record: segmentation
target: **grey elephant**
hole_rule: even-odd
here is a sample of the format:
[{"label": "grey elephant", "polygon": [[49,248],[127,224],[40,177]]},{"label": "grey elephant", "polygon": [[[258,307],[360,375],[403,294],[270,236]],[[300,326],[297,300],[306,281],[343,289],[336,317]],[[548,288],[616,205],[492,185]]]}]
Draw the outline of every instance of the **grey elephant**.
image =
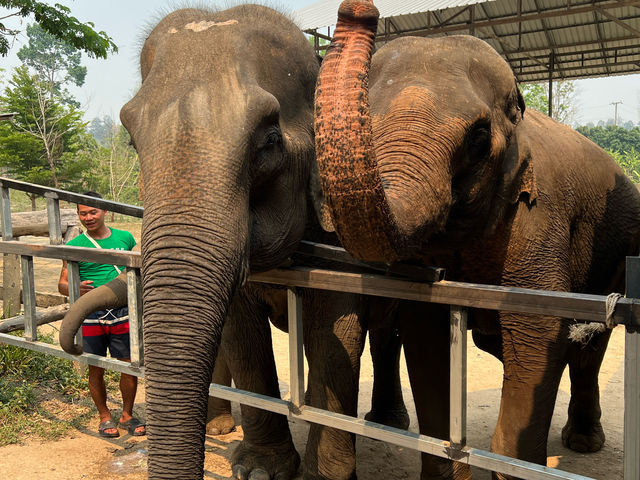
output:
[{"label": "grey elephant", "polygon": [[[450,280],[519,287],[600,294],[623,291],[625,256],[637,254],[640,235],[640,194],[609,155],[584,137],[538,112],[527,110],[508,64],[485,42],[470,36],[434,38],[405,37],[387,43],[370,58],[379,14],[371,2],[348,0],[341,4],[334,39],[324,59],[317,83],[315,121],[317,160],[331,217],[343,247],[362,260],[391,262],[400,259],[444,267]],[[476,344],[502,360],[504,372],[500,412],[492,443],[492,451],[545,465],[547,438],[560,378],[567,363],[572,383],[568,419],[562,434],[564,445],[578,451],[597,451],[605,441],[600,421],[598,373],[610,332],[597,333],[586,348],[567,339],[571,320],[477,310],[470,312],[469,324]],[[401,330],[421,433],[448,439],[449,419],[448,317],[445,309],[436,306],[404,303],[400,307]],[[422,479],[467,478],[471,474],[463,465],[424,455]]]},{"label": "grey elephant", "polygon": [[[149,478],[202,479],[208,391],[217,352],[222,352],[237,388],[280,397],[268,322],[284,323],[283,290],[247,283],[248,274],[278,266],[291,255],[301,238],[330,241],[315,218],[312,197],[322,211],[322,195],[314,179],[313,98],[319,62],[309,42],[291,21],[268,7],[242,5],[219,13],[190,8],[169,14],[150,33],[141,52],[142,85],[136,96],[121,109],[121,120],[129,132],[140,159],[145,208],[141,244],[142,258],[147,425],[149,442]],[[366,297],[303,290],[304,340],[309,365],[308,394],[309,404],[349,415],[356,415],[359,364],[367,327],[383,309],[371,307]],[[299,463],[285,416],[242,406],[243,440],[232,456],[234,478],[293,478]],[[355,477],[354,435],[312,424],[305,456],[305,478],[349,479]],[[60,342],[72,349],[73,335],[83,314],[106,302],[125,301],[123,278],[83,296],[75,306]],[[391,360],[381,364],[390,367],[390,388],[377,388],[383,401],[372,408],[374,420],[398,406],[397,350],[391,341]],[[386,338],[375,351],[385,351]]]}]

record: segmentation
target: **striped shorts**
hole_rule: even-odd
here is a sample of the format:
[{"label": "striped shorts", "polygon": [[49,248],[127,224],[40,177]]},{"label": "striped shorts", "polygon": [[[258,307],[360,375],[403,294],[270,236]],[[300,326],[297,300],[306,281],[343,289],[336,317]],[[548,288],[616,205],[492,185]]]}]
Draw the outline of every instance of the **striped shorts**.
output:
[{"label": "striped shorts", "polygon": [[83,348],[84,352],[101,356],[106,356],[108,348],[111,357],[119,359],[130,359],[129,315],[127,306],[115,309],[95,311],[85,319],[82,326],[83,344]]}]

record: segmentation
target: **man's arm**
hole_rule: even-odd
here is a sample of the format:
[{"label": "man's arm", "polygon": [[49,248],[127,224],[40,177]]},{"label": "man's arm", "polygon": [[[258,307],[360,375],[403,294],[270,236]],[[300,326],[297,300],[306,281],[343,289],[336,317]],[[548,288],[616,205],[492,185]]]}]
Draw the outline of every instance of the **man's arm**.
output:
[{"label": "man's arm", "polygon": [[[58,284],[58,290],[62,295],[69,296],[68,275],[67,263],[64,259]],[[93,281],[89,280],[80,282],[80,296],[95,288],[91,285]]]}]

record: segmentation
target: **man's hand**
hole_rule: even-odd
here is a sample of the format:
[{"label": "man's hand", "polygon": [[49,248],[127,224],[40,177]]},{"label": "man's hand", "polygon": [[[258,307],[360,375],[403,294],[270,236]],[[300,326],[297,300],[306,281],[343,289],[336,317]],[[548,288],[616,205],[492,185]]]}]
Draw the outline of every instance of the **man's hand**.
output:
[{"label": "man's hand", "polygon": [[93,289],[94,289],[93,285],[90,285],[94,282],[90,280],[85,280],[80,283],[80,295],[82,295],[88,292]]}]

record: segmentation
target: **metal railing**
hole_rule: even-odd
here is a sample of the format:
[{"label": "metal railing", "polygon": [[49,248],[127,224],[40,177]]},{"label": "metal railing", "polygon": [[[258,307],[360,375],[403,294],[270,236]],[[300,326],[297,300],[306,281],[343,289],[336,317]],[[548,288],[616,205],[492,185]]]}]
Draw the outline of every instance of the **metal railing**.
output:
[{"label": "metal railing", "polygon": [[[466,368],[467,308],[477,308],[573,318],[579,321],[605,322],[606,298],[602,296],[493,286],[444,281],[425,283],[396,279],[376,274],[348,273],[300,267],[292,267],[251,275],[251,281],[282,285],[288,288],[289,355],[291,386],[291,400],[287,401],[237,389],[211,384],[211,395],[303,420],[320,424],[486,469],[527,479],[583,479],[587,477],[469,447],[466,443],[466,421],[467,403]],[[312,407],[305,405],[302,329],[302,302],[295,289],[303,287],[444,304],[451,305],[450,386],[450,433],[447,441]],[[0,333],[1,342],[140,376],[144,375],[144,361],[141,338],[140,254],[60,246],[36,246],[20,242],[0,242],[0,253],[21,255],[23,265],[23,288],[29,298],[25,303],[25,338]],[[132,364],[87,354],[78,357],[67,354],[56,346],[38,342],[34,323],[35,303],[32,296],[33,257],[64,259],[71,265],[80,260],[125,265],[128,279],[132,354]],[[627,262],[627,295],[634,298],[620,298],[612,315],[613,322],[626,326],[625,348],[624,479],[640,480],[640,316],[640,257],[628,257]],[[57,197],[118,211],[112,202],[56,191]],[[15,183],[0,178],[3,213],[9,211],[5,203],[5,189],[16,188]],[[77,270],[70,269],[70,288],[78,289]],[[3,235],[7,224],[3,215]]]}]

